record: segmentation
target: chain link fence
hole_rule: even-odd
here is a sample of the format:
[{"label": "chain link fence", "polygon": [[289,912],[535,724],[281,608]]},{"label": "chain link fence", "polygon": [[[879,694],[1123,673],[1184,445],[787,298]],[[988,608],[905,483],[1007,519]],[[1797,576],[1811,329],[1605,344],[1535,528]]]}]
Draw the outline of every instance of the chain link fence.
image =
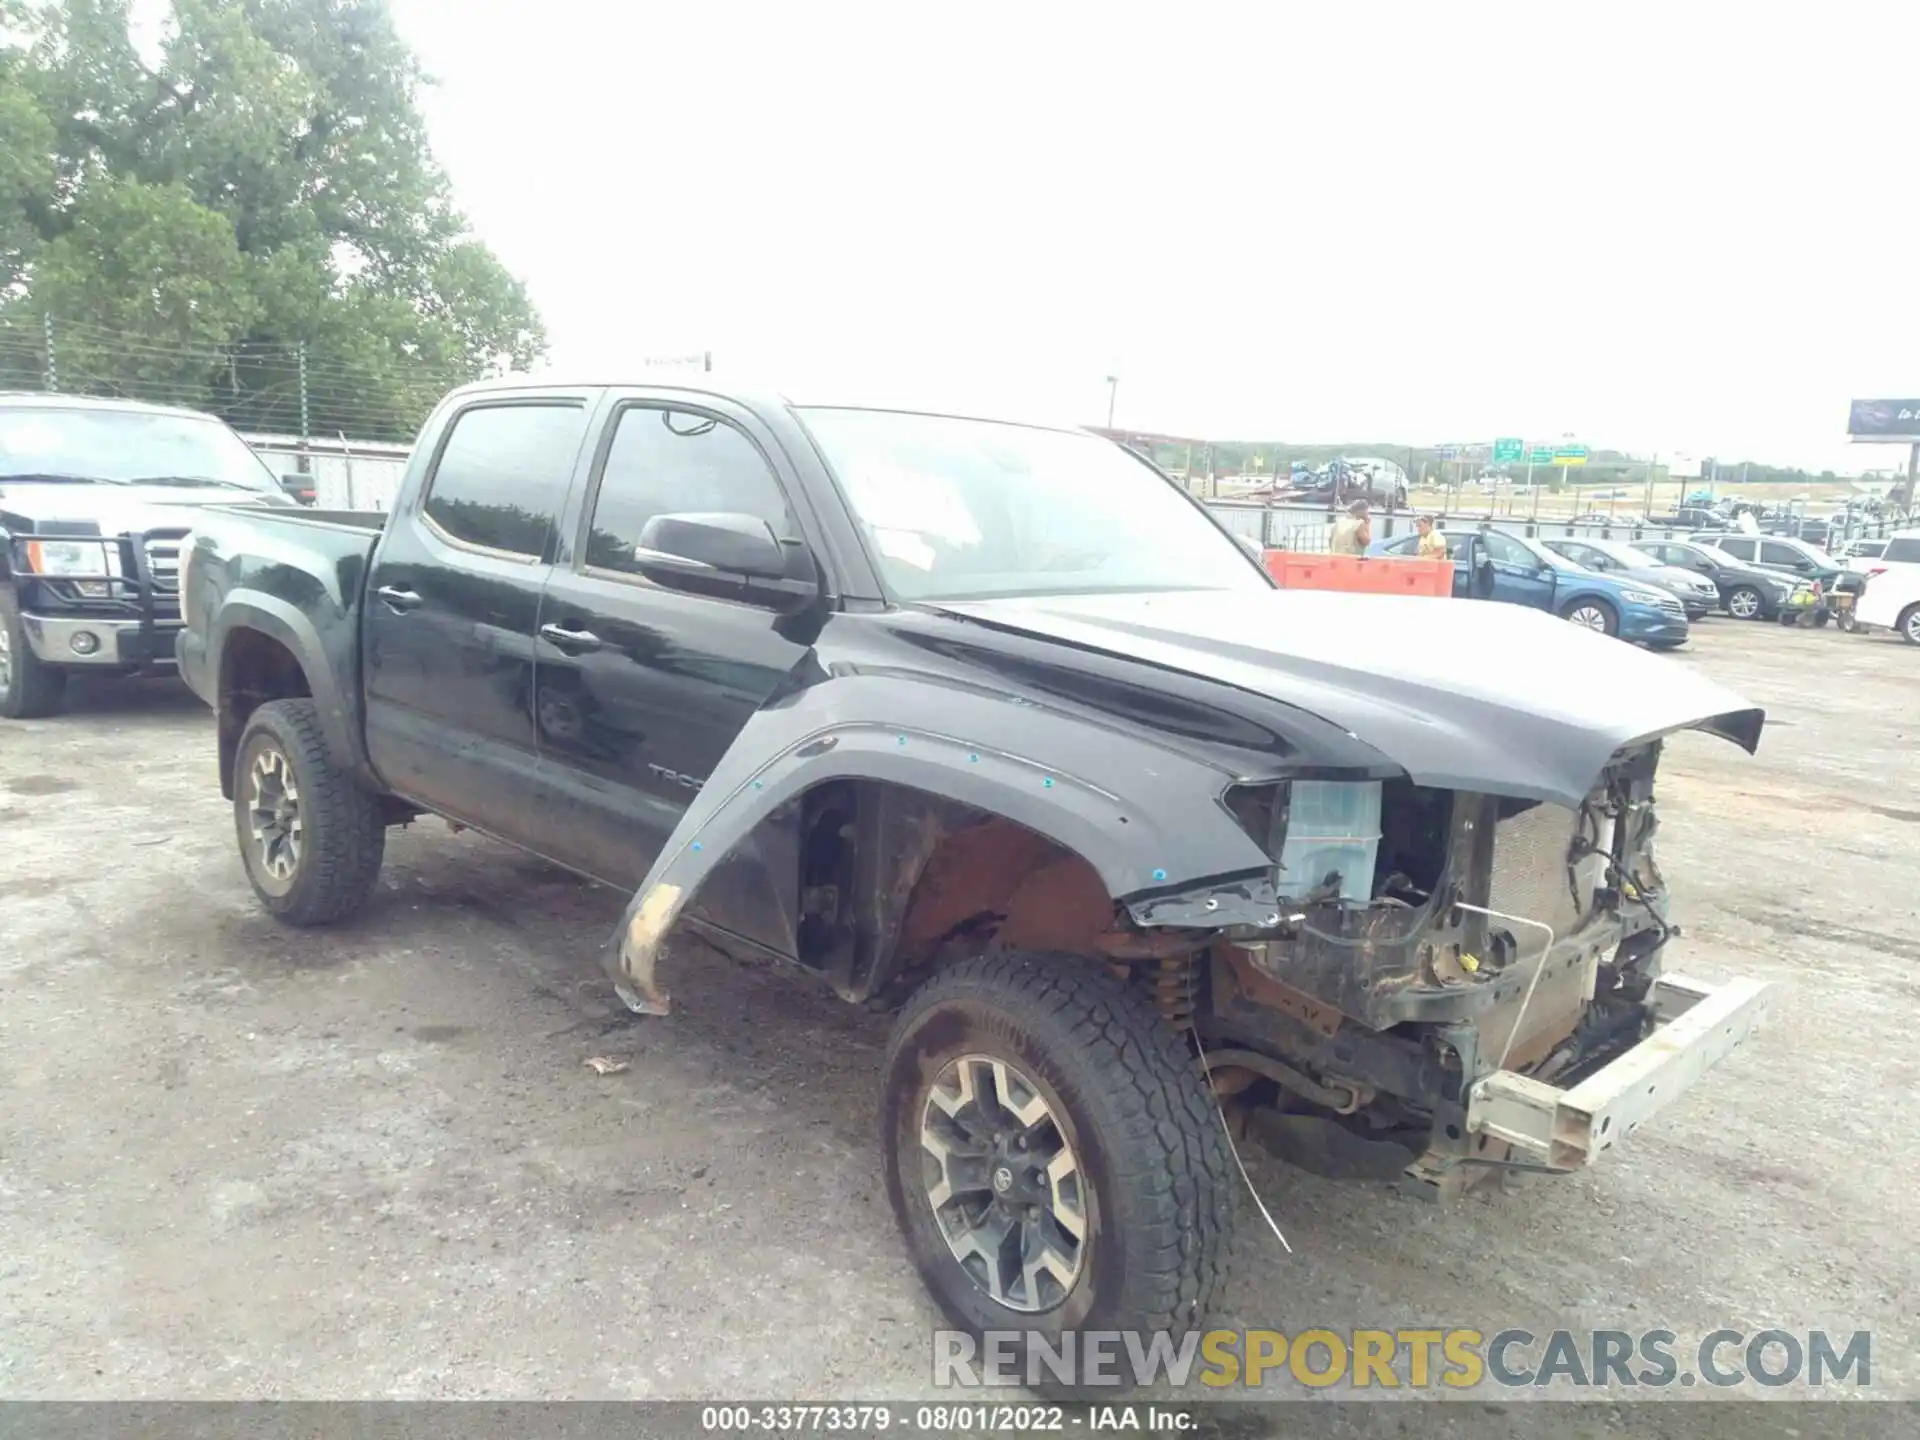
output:
[{"label": "chain link fence", "polygon": [[387,354],[367,356],[365,364],[329,357],[313,346],[247,341],[217,346],[175,344],[59,316],[0,315],[0,391],[39,391],[117,397],[185,407],[215,414],[241,432],[304,436],[349,436],[362,440],[409,444],[432,407],[447,390],[473,377],[456,368]]}]

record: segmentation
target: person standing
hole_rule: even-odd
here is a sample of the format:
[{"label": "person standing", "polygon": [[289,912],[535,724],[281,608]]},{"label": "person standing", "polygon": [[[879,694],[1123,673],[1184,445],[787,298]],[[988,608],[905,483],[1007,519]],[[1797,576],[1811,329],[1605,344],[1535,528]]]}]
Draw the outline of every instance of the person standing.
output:
[{"label": "person standing", "polygon": [[1370,513],[1368,501],[1361,499],[1351,503],[1347,512],[1335,525],[1329,546],[1333,554],[1360,556],[1365,554],[1371,542]]},{"label": "person standing", "polygon": [[1447,559],[1448,555],[1444,536],[1436,529],[1432,515],[1423,514],[1416,519],[1416,526],[1419,538],[1416,549],[1417,557],[1423,559]]}]

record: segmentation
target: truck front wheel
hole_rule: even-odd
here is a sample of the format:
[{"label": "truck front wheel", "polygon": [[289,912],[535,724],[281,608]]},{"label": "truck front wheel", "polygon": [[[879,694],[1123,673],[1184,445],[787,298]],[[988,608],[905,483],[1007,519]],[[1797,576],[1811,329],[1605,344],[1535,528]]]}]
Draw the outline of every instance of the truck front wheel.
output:
[{"label": "truck front wheel", "polygon": [[0,716],[11,719],[37,718],[54,714],[60,707],[65,688],[66,672],[43,662],[33,651],[27,639],[15,597],[8,591],[0,590]]},{"label": "truck front wheel", "polygon": [[360,908],[377,877],[383,858],[385,827],[378,800],[335,764],[325,744],[315,703],[304,699],[275,701],[258,707],[248,720],[237,751],[233,789],[236,832],[248,877],[262,904],[282,922],[300,927],[324,925],[343,919]]},{"label": "truck front wheel", "polygon": [[1200,1325],[1222,1285],[1238,1195],[1222,1122],[1193,1055],[1145,997],[1105,969],[1075,957],[1010,953],[965,961],[940,972],[910,999],[899,1020],[884,1069],[883,1131],[889,1199],[910,1252],[932,1294],[955,1324],[968,1331],[1039,1331],[1057,1348],[1061,1331],[1124,1330],[1184,1332]]}]

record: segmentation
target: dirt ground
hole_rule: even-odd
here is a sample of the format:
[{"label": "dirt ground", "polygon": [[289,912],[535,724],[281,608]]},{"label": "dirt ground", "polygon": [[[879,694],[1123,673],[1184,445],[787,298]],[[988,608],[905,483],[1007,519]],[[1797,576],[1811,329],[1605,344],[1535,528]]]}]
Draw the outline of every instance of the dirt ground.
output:
[{"label": "dirt ground", "polygon": [[[264,918],[244,881],[215,777],[210,716],[171,680],[85,687],[68,716],[0,729],[0,1392],[9,1397],[900,1397],[929,1394],[932,1311],[891,1227],[876,1156],[875,1077],[887,1023],[779,971],[716,965],[668,976],[678,1014],[639,1022],[617,1012],[595,958],[623,903],[526,856],[428,820],[392,837],[379,897],[361,921],[331,933],[290,933]],[[1769,1028],[1593,1172],[1439,1210],[1383,1187],[1338,1186],[1250,1156],[1254,1177],[1294,1246],[1289,1258],[1248,1213],[1226,1325],[1526,1328],[1874,1330],[1873,1391],[1920,1399],[1920,1137],[1902,1116],[1920,1081],[1913,1017],[1920,1002],[1920,653],[1896,640],[1705,621],[1681,657],[1767,706],[1771,724],[1757,759],[1700,735],[1674,741],[1664,770],[1662,856],[1685,933],[1677,967],[1715,979],[1755,972],[1789,987]],[[602,1078],[584,1062],[597,1055],[630,1065]]]}]

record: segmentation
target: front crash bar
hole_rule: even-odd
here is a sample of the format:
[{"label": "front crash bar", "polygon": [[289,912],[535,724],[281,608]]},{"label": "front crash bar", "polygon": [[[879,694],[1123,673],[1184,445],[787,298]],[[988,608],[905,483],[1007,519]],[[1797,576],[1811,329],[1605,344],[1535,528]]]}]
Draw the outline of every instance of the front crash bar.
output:
[{"label": "front crash bar", "polygon": [[1714,987],[1677,974],[1656,980],[1653,999],[1658,1027],[1648,1038],[1569,1090],[1502,1069],[1484,1077],[1469,1090],[1467,1131],[1508,1143],[1555,1171],[1583,1168],[1684,1092],[1758,1028],[1770,1003],[1774,985],[1747,977]]}]

